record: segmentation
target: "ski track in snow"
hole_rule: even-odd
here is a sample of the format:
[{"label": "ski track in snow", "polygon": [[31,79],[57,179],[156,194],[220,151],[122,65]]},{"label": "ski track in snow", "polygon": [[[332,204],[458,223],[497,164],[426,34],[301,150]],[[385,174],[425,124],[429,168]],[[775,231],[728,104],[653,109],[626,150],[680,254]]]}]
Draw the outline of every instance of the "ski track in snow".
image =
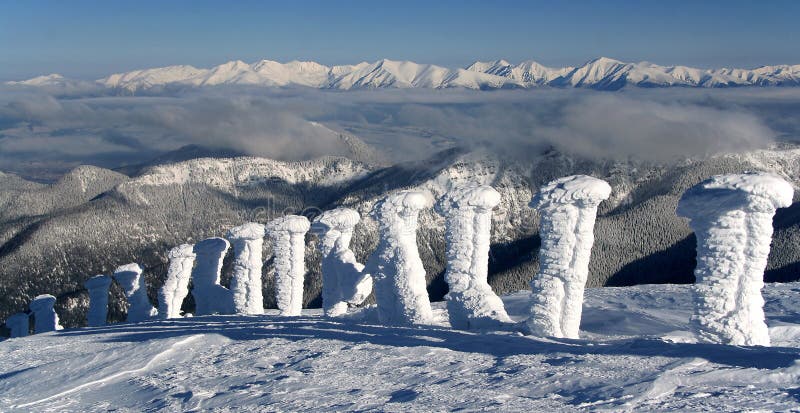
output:
[{"label": "ski track in snow", "polygon": [[[0,411],[176,411],[199,410],[287,411],[453,411],[457,410],[544,411],[688,411],[799,410],[800,404],[800,283],[768,285],[765,289],[766,311],[774,348],[729,346],[692,342],[687,321],[692,310],[689,286],[653,285],[619,288],[587,289],[580,339],[547,339],[524,336],[515,331],[455,331],[444,325],[393,327],[379,325],[374,309],[362,310],[336,319],[322,318],[320,310],[305,310],[301,317],[280,317],[274,309],[257,316],[212,316],[115,324],[103,327],[66,330],[0,342]],[[528,291],[502,297],[509,314],[517,322],[527,317]],[[447,320],[443,303],[435,303],[436,320]]]}]

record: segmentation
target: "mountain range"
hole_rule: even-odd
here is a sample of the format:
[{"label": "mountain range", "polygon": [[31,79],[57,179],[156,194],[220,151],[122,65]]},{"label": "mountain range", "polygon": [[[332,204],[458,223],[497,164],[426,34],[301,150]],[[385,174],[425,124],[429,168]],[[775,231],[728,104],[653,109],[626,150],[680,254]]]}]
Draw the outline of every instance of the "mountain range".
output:
[{"label": "mountain range", "polygon": [[745,86],[800,86],[800,64],[765,66],[752,69],[704,69],[681,66],[662,66],[647,62],[628,63],[600,56],[577,67],[548,67],[531,60],[516,64],[503,60],[484,62],[478,61],[464,68],[452,69],[436,65],[384,59],[371,63],[364,62],[353,65],[328,66],[308,61],[293,61],[286,63],[264,60],[250,64],[237,60],[206,69],[183,65],[146,69],[114,74],[92,82],[69,79],[57,74],[36,77],[29,80],[6,82],[10,86],[57,87],[87,84],[124,93],[163,88],[206,87],[224,85],[241,85],[267,87],[288,87],[293,86],[340,90],[425,88],[430,89],[458,88],[485,90],[547,87],[617,90],[626,87],[688,87],[715,88]]}]

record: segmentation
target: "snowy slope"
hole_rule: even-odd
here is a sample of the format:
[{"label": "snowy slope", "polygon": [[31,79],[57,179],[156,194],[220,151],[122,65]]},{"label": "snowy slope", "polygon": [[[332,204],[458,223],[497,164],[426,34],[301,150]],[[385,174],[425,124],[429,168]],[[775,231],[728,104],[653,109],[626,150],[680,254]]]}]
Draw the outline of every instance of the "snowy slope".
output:
[{"label": "snowy slope", "polygon": [[[603,90],[616,90],[626,86],[645,87],[674,87],[791,86],[800,86],[800,65],[763,66],[753,69],[722,68],[718,69],[701,69],[682,66],[662,66],[646,62],[628,63],[600,56],[577,67],[551,68],[530,60],[515,64],[502,60],[487,62],[478,61],[465,68],[447,68],[435,65],[385,59],[374,62],[330,67],[309,61],[293,61],[286,63],[264,60],[250,64],[239,60],[231,61],[209,69],[201,69],[186,65],[147,69],[115,74],[95,81],[100,87],[132,92],[167,86],[202,87],[224,85],[242,85],[270,87],[302,86],[314,88],[346,90],[396,88],[459,88],[476,89],[527,88],[544,86],[589,88]],[[5,82],[11,86],[44,87],[62,86],[77,82],[56,74],[15,82]]]},{"label": "snowy slope", "polygon": [[[210,316],[68,330],[0,342],[0,411],[104,411],[109,409],[183,411],[198,409],[290,411],[310,410],[363,411],[514,411],[790,411],[800,407],[800,283],[767,286],[765,293],[768,322],[775,347],[767,348],[694,344],[687,331],[690,302],[689,286],[659,285],[588,290],[580,340],[534,338],[512,331],[469,332],[450,330],[444,320],[439,325],[411,328],[380,326],[375,320],[371,308],[334,321],[320,316],[318,310],[305,312],[303,317],[255,316]],[[528,292],[523,291],[503,298],[512,318],[523,318]],[[440,321],[447,318],[441,305],[436,311]]]}]

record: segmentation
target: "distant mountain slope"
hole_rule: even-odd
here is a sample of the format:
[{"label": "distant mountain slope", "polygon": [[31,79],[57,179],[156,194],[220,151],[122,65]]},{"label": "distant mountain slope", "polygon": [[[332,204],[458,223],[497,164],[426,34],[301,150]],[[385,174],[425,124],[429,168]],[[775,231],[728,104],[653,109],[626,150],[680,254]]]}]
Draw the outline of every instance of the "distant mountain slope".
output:
[{"label": "distant mountain slope", "polygon": [[[627,86],[642,87],[695,87],[712,88],[742,86],[800,86],[800,65],[763,66],[753,69],[722,68],[718,69],[701,69],[682,66],[662,66],[646,62],[628,63],[600,56],[577,67],[550,68],[531,60],[514,65],[504,60],[473,63],[465,69],[452,69],[434,65],[384,59],[377,62],[328,67],[315,62],[292,61],[287,63],[264,60],[251,64],[236,60],[206,70],[184,65],[138,70],[110,75],[95,82],[97,86],[127,92],[172,86],[191,87],[203,87],[223,85],[240,85],[272,87],[300,86],[313,88],[346,90],[396,88],[458,88],[477,89],[528,88],[545,86],[560,87],[576,87],[603,90],[616,90]],[[76,83],[56,73],[16,82],[7,82],[8,85],[35,87],[52,87]]]}]

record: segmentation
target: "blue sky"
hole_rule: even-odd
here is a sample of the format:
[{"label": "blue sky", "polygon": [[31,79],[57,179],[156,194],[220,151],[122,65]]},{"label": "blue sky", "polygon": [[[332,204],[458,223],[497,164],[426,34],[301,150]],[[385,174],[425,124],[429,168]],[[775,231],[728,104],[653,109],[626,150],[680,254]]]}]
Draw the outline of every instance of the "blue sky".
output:
[{"label": "blue sky", "polygon": [[73,77],[94,78],[120,71],[182,63],[206,68],[235,58],[250,62],[266,58],[281,61],[302,59],[334,64],[376,60],[383,57],[460,67],[472,61],[503,58],[513,61],[532,59],[548,65],[574,65],[601,55],[625,60],[710,67],[728,66],[749,67],[765,64],[800,63],[800,1],[582,1],[480,1],[460,0],[346,1],[145,1],[20,1],[0,0],[0,80],[17,79],[55,72]]}]

